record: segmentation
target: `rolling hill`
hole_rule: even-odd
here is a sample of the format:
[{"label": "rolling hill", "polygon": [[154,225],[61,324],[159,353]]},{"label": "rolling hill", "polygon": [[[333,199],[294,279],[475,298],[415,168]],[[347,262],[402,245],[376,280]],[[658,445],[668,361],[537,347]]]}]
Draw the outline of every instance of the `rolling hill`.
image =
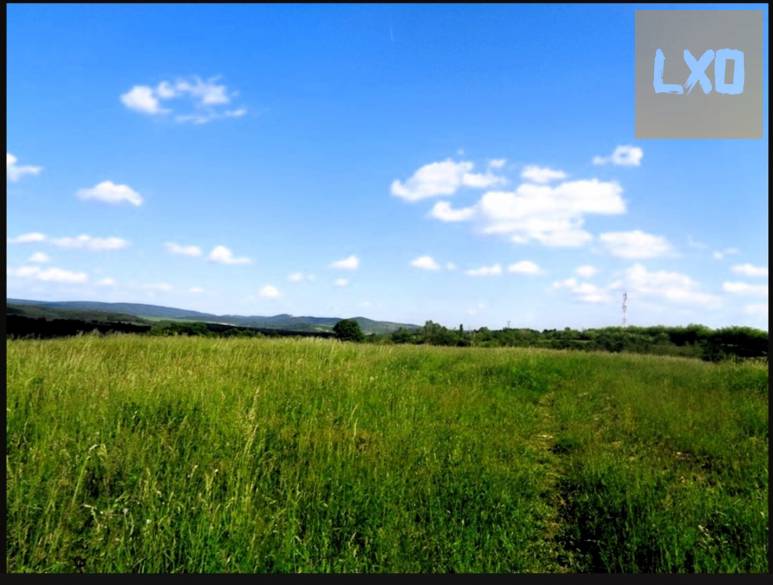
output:
[{"label": "rolling hill", "polygon": [[[297,316],[286,314],[266,316],[219,315],[190,310],[155,305],[135,303],[111,303],[91,301],[42,301],[19,299],[7,299],[7,314],[12,314],[32,317],[59,318],[132,322],[162,320],[194,321],[225,324],[244,327],[275,329],[310,332],[317,331],[330,331],[342,317],[331,317]],[[415,329],[417,325],[374,320],[359,316],[354,317],[365,334],[374,333],[378,334],[389,333],[400,328]]]}]

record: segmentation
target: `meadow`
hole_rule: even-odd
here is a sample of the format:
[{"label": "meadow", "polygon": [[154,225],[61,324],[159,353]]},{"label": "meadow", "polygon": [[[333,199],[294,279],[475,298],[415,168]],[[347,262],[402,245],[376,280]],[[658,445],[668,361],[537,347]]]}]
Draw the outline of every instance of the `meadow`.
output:
[{"label": "meadow", "polygon": [[9,572],[762,572],[768,571],[768,374],[766,362],[709,362],[674,357],[518,348],[467,348],[343,343],[324,339],[259,339],[82,335],[74,338],[7,341],[7,560]]}]

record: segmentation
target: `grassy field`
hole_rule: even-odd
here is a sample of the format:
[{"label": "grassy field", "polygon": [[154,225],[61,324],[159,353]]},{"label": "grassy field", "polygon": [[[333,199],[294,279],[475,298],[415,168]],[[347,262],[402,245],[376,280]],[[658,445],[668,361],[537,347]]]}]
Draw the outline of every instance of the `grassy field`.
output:
[{"label": "grassy field", "polygon": [[536,350],[355,345],[315,339],[263,340],[119,336],[7,342],[7,559],[9,571],[274,572],[528,572],[627,571],[708,572],[767,571],[768,487],[768,397],[766,364],[713,364],[677,358]]}]

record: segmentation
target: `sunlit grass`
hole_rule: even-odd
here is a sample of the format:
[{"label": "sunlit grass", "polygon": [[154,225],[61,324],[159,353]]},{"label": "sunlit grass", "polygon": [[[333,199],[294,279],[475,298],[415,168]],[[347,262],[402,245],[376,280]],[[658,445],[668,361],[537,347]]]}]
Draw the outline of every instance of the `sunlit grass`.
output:
[{"label": "sunlit grass", "polygon": [[712,364],[672,358],[533,350],[354,345],[315,339],[260,340],[83,336],[71,339],[8,341],[7,459],[8,565],[11,571],[375,572],[758,571],[767,571],[768,367],[760,364]]}]

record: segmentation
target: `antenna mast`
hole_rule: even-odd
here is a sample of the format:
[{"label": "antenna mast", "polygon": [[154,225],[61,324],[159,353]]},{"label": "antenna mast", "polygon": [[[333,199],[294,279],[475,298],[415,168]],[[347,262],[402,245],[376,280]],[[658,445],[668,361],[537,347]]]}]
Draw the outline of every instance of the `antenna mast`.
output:
[{"label": "antenna mast", "polygon": [[624,291],[622,298],[622,326],[625,327],[627,326],[627,308],[628,302],[627,291]]}]

